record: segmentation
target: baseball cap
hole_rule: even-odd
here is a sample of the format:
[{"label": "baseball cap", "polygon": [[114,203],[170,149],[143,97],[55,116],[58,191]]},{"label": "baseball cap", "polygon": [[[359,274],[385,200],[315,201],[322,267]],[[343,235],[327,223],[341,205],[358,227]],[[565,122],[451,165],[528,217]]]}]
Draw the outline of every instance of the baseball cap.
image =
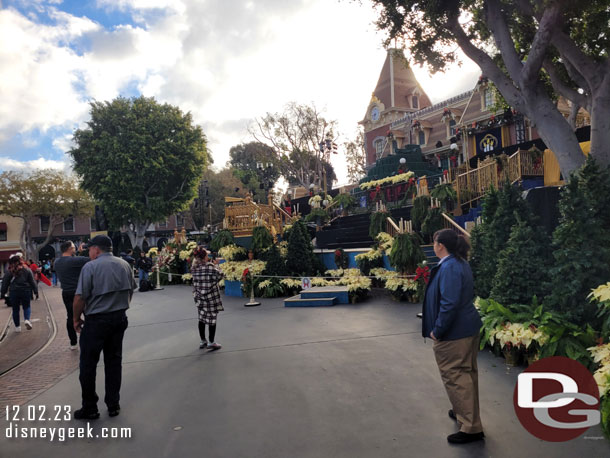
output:
[{"label": "baseball cap", "polygon": [[101,247],[110,248],[112,247],[112,241],[108,236],[102,235],[97,235],[86,244],[86,247],[89,248],[93,246],[97,246]]}]

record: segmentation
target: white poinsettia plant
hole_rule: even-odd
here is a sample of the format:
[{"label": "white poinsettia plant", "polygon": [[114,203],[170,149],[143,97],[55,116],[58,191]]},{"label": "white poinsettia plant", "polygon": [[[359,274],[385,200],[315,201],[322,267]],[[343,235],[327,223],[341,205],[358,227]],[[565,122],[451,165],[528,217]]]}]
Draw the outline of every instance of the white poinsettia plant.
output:
[{"label": "white poinsettia plant", "polygon": [[389,234],[385,232],[381,232],[377,235],[376,239],[379,243],[379,249],[384,252],[388,254],[390,253],[394,240],[394,238]]},{"label": "white poinsettia plant", "polygon": [[610,343],[606,343],[598,346],[588,348],[589,351],[595,363],[599,363],[599,368],[594,372],[593,376],[599,388],[600,397],[605,396],[610,390]]},{"label": "white poinsettia plant", "polygon": [[246,255],[246,251],[244,248],[239,246],[235,244],[231,244],[223,247],[219,249],[218,254],[221,258],[225,259],[225,261],[233,261],[238,254]]},{"label": "white poinsettia plant", "polygon": [[363,260],[363,259],[374,260],[382,257],[384,255],[383,254],[380,250],[372,249],[368,251],[357,255],[356,254],[355,259],[356,261]]},{"label": "white poinsettia plant", "polygon": [[505,348],[509,350],[514,347],[520,347],[525,349],[529,349],[533,342],[542,347],[548,340],[550,336],[538,329],[533,325],[526,325],[522,323],[513,323],[507,322],[503,325],[499,326],[490,334],[490,344],[493,345],[497,339],[500,344],[501,348]]},{"label": "white poinsettia plant", "polygon": [[241,281],[242,276],[245,269],[248,269],[251,275],[261,275],[267,265],[264,261],[256,260],[248,261],[229,261],[218,265],[225,275],[225,279],[229,281]]},{"label": "white poinsettia plant", "polygon": [[392,270],[388,270],[384,268],[378,267],[380,268],[372,268],[370,271],[370,275],[374,277],[378,280],[386,280],[393,277],[398,277],[398,272]]},{"label": "white poinsettia plant", "polygon": [[408,278],[401,278],[396,275],[395,276],[387,277],[385,285],[385,288],[391,291],[396,292],[401,290],[406,293],[409,292],[417,292],[417,283],[415,280]]}]

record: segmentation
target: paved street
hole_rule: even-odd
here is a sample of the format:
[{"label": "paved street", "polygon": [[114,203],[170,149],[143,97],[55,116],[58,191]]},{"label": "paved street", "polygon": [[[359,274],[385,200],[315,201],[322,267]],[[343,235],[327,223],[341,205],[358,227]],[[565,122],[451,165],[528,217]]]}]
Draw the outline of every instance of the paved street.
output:
[{"label": "paved street", "polygon": [[[219,317],[217,340],[223,344],[222,351],[199,351],[195,314],[190,287],[175,286],[159,291],[136,294],[129,313],[130,326],[125,337],[121,415],[110,419],[100,401],[101,419],[91,423],[95,435],[104,427],[131,428],[131,439],[68,439],[51,443],[48,439],[6,439],[6,414],[0,421],[0,457],[109,457],[113,456],[150,457],[334,457],[417,457],[610,456],[610,446],[597,426],[571,442],[556,444],[541,442],[523,430],[512,409],[512,395],[519,369],[508,369],[501,359],[483,351],[479,358],[482,414],[487,440],[459,447],[447,444],[446,435],[456,430],[455,423],[447,417],[448,402],[433,358],[431,342],[421,339],[417,305],[394,302],[384,295],[361,304],[319,308],[284,308],[281,299],[264,300],[260,308],[243,308],[243,299],[225,298],[225,311]],[[77,369],[31,400],[28,405],[55,415],[55,406],[79,407],[80,391]],[[20,426],[73,427],[87,424],[72,420],[20,422]],[[103,398],[103,367],[98,369],[98,392]],[[22,385],[29,385],[31,376],[24,371]],[[58,335],[64,336],[63,322],[58,322]],[[56,351],[71,354],[66,344]],[[0,393],[6,381],[0,377]],[[2,409],[7,400],[0,397]],[[10,375],[19,375],[20,367]]]}]

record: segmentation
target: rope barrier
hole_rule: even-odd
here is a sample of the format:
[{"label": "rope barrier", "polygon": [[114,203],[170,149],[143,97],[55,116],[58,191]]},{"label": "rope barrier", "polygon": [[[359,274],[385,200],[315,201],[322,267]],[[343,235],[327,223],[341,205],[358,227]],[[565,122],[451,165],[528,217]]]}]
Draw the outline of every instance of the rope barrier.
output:
[{"label": "rope barrier", "polygon": [[[414,279],[417,275],[397,276],[377,276],[371,275],[367,276],[363,275],[334,276],[278,276],[268,275],[250,274],[254,277],[261,278],[269,278],[292,279],[298,279],[302,280],[303,278],[318,279],[326,279],[324,280],[332,279],[361,278],[382,279],[385,278],[412,279]],[[165,275],[169,277],[176,276],[180,276],[191,273],[189,271],[183,274],[168,272],[162,272],[158,269],[153,269],[159,274]]]}]

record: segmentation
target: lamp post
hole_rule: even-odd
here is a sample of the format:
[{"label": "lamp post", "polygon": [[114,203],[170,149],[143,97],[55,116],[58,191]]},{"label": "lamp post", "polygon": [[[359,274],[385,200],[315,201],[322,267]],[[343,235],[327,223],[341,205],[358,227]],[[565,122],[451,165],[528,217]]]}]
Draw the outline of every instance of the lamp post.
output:
[{"label": "lamp post", "polygon": [[[273,187],[271,179],[275,171],[272,163],[270,162],[262,163],[264,162],[257,162],[257,174],[262,180],[259,185],[259,188],[265,191],[265,196],[268,198],[269,189]],[[271,204],[271,201],[266,203]]]},{"label": "lamp post", "polygon": [[319,143],[319,148],[322,161],[321,165],[322,169],[323,185],[324,193],[327,194],[327,183],[326,170],[325,163],[330,163],[330,153],[337,154],[337,144],[331,139],[330,134],[327,134],[325,139]]}]

